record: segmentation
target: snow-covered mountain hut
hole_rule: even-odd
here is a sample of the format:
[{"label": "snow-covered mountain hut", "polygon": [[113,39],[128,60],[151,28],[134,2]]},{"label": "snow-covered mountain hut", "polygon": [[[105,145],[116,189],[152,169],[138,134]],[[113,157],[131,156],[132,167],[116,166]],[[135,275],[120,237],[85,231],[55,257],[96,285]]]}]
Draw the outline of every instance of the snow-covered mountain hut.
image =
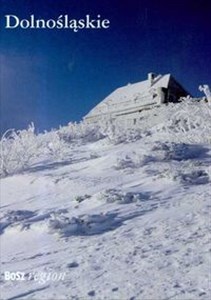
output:
[{"label": "snow-covered mountain hut", "polygon": [[186,96],[189,94],[174,78],[171,74],[161,75],[157,75],[153,73],[149,73],[147,80],[142,81],[137,83],[131,84],[118,88],[92,109],[84,118],[87,122],[91,123],[95,123],[100,121],[104,118],[115,120],[122,122],[126,121],[130,123],[135,124],[143,110],[150,109],[151,107],[171,102],[178,102],[179,98]]}]

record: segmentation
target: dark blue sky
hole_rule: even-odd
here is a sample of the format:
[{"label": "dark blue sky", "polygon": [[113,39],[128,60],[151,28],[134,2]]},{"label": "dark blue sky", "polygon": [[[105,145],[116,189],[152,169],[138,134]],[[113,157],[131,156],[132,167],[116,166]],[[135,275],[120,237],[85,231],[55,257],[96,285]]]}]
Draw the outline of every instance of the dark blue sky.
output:
[{"label": "dark blue sky", "polygon": [[[142,0],[88,0],[0,0],[0,70],[1,132],[9,128],[23,129],[33,120],[38,130],[54,128],[66,124],[70,121],[78,121],[96,104],[116,88],[131,82],[145,80],[147,72],[172,73],[179,82],[194,95],[201,95],[198,91],[198,85],[202,83],[211,84],[211,0],[203,0],[164,1]],[[57,18],[62,14],[67,14],[72,18],[83,18],[87,13],[94,17],[99,14],[104,18],[108,18],[111,23],[110,28],[106,30],[82,30],[77,33],[67,30],[47,30],[22,29],[8,30],[4,29],[4,14],[13,14],[23,18],[28,18],[32,13],[38,18]]]}]

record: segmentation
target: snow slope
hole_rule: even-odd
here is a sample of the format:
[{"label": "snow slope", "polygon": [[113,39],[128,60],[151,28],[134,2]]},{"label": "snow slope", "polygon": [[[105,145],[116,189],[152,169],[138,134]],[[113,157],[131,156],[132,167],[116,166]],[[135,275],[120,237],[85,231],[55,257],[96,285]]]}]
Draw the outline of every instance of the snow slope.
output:
[{"label": "snow slope", "polygon": [[[211,221],[210,216],[211,200],[211,134],[210,107],[205,103],[191,103],[165,106],[143,113],[138,132],[125,135],[125,131],[115,138],[107,137],[90,142],[78,141],[70,144],[66,156],[58,160],[38,160],[24,171],[1,179],[1,283],[1,299],[134,299],[151,299],[155,300],[172,299],[211,299],[211,244],[210,237]],[[24,280],[5,280],[5,272],[19,272],[24,272]],[[40,277],[52,273],[61,274],[60,280]]]}]

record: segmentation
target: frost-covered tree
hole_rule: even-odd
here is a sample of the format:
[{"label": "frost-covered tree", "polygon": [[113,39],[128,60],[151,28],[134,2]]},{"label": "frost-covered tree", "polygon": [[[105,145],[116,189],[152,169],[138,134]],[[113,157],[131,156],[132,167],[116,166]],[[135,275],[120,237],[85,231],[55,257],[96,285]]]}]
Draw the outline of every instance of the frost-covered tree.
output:
[{"label": "frost-covered tree", "polygon": [[199,89],[202,93],[203,91],[208,101],[209,105],[211,105],[211,92],[209,86],[205,84],[206,85],[201,85],[200,84]]},{"label": "frost-covered tree", "polygon": [[16,131],[12,129],[5,132],[0,141],[0,163],[1,161],[0,168],[0,176],[4,176],[18,172],[25,169],[38,154],[39,156],[39,142],[35,134],[35,128],[33,123],[26,129],[28,130]]}]

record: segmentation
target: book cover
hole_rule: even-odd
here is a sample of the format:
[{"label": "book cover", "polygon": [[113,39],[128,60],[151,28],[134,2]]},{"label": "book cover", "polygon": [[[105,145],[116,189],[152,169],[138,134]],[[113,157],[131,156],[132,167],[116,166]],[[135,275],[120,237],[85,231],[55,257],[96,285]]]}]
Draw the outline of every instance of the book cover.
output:
[{"label": "book cover", "polygon": [[169,1],[155,0],[101,0],[0,0],[0,261],[1,265],[0,298],[10,300],[14,299],[59,300],[63,299],[152,300],[176,299],[181,300],[211,299],[210,285],[211,271],[210,255],[211,143],[211,93],[210,89],[211,51],[211,1],[175,0]]}]

